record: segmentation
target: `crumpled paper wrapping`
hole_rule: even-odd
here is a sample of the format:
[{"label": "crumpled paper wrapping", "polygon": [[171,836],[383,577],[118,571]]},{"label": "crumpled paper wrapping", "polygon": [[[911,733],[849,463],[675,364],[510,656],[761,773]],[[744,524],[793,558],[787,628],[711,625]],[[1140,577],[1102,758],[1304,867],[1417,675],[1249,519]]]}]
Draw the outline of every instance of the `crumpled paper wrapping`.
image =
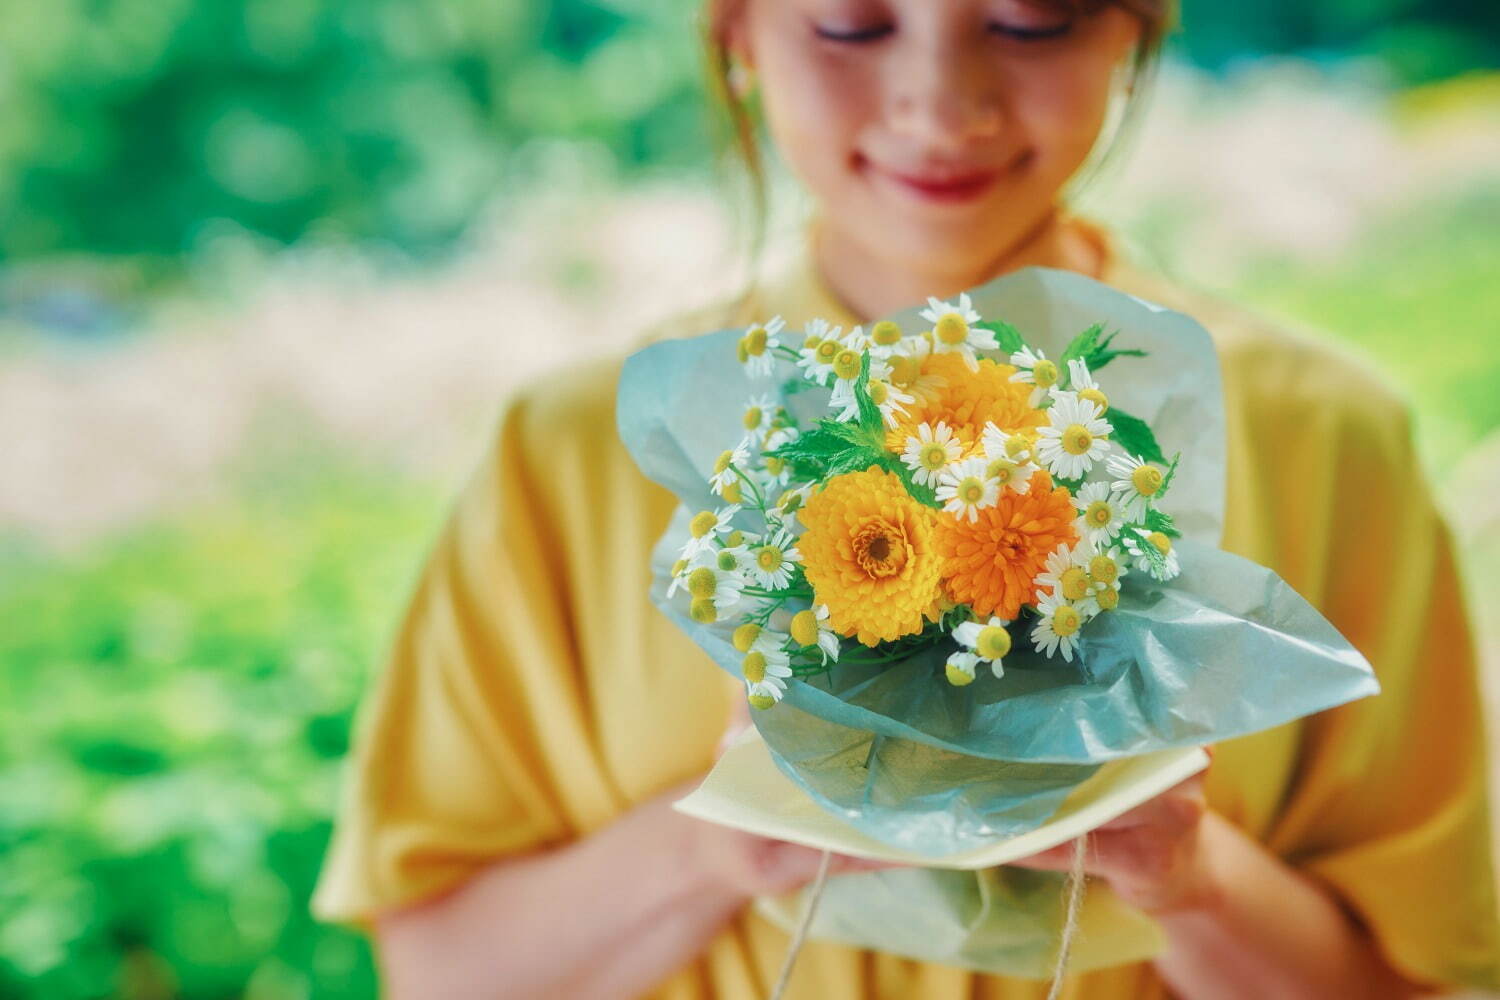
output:
[{"label": "crumpled paper wrapping", "polygon": [[[1031,344],[1056,359],[1075,335],[1097,321],[1120,333],[1116,345],[1146,350],[1147,358],[1118,357],[1099,376],[1112,404],[1149,422],[1165,454],[1184,453],[1164,506],[1184,533],[1175,546],[1183,572],[1164,584],[1135,571],[1124,578],[1119,608],[1088,622],[1073,663],[1043,657],[1018,640],[999,679],[982,669],[971,686],[952,688],[942,677],[942,649],[882,667],[838,666],[827,676],[791,680],[781,704],[751,714],[772,763],[849,834],[836,849],[855,854],[865,837],[928,866],[830,879],[811,935],[1012,976],[1045,977],[1059,926],[1060,874],[1015,869],[957,870],[952,859],[1043,828],[1074,793],[1099,791],[1095,777],[1107,762],[1196,747],[1272,727],[1379,691],[1369,664],[1318,612],[1270,570],[1219,549],[1224,493],[1224,416],[1217,358],[1209,334],[1196,321],[1071,272],[1029,267],[969,291],[982,317],[1010,321]],[[627,359],[618,388],[619,434],[644,473],[683,501],[652,557],[652,600],[721,667],[738,678],[742,656],[730,644],[731,624],[698,625],[664,592],[691,513],[722,505],[706,485],[715,458],[741,438],[739,401],[776,389],[796,368],[780,361],[771,379],[752,379],[735,360],[736,329],[650,345]],[[1089,891],[1071,967],[1079,970],[1149,957],[1161,944],[1159,928],[1097,886]],[[809,390],[784,400],[806,427],[826,413],[826,390]],[[891,317],[909,334],[925,328],[915,307]],[[785,916],[785,906],[762,900],[763,913]]]}]

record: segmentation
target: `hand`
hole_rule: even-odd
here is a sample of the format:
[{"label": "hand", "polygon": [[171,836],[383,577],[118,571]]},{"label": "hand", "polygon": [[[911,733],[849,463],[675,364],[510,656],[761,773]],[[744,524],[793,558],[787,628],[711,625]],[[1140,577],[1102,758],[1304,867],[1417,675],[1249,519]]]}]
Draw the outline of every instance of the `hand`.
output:
[{"label": "hand", "polygon": [[[817,849],[764,837],[711,823],[696,821],[698,826],[694,840],[694,861],[707,874],[721,885],[746,898],[758,895],[776,895],[804,886],[816,877],[822,853]],[[735,699],[730,721],[718,745],[716,756],[720,756],[751,723],[749,707],[742,696]],[[829,868],[829,875],[902,866],[892,863],[833,854]]]},{"label": "hand", "polygon": [[[1090,832],[1085,857],[1085,871],[1106,878],[1117,895],[1128,903],[1153,914],[1204,906],[1212,900],[1215,890],[1204,838],[1212,820],[1203,793],[1202,771]],[[1066,871],[1071,868],[1075,844],[1071,841],[1011,863],[1019,866],[1043,870]]]}]

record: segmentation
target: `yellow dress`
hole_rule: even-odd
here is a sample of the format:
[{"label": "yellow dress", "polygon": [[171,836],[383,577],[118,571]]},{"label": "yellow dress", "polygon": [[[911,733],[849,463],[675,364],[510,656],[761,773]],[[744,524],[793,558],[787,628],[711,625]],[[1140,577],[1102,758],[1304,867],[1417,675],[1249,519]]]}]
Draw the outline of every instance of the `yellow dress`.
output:
[{"label": "yellow dress", "polygon": [[[501,857],[588,835],[666,787],[706,771],[741,688],[652,606],[647,595],[648,556],[676,501],[640,474],[615,434],[615,390],[623,353],[536,382],[508,401],[487,454],[462,492],[430,553],[361,721],[338,824],[313,905],[322,918],[364,924],[372,914],[450,887]],[[1081,218],[1070,220],[1103,255],[1107,284],[1192,315],[1211,331],[1221,356],[1229,437],[1224,548],[1276,570],[1372,661],[1382,694],[1220,745],[1206,781],[1208,804],[1294,867],[1326,885],[1370,928],[1392,964],[1420,982],[1500,987],[1500,953],[1476,661],[1455,572],[1449,531],[1435,510],[1412,443],[1407,406],[1364,363],[1132,266],[1107,232]],[[1046,983],[1001,978],[820,942],[806,944],[787,997],[807,1000],[1031,998],[1044,996]],[[668,1000],[760,1000],[774,980],[788,941],[785,933],[747,909],[650,996]],[[793,330],[815,315],[849,326],[861,321],[823,285],[808,247],[813,223],[795,259],[747,300],[675,316],[642,339],[687,335],[782,315]],[[1166,998],[1169,994],[1149,962],[1074,976],[1063,995],[1072,998]]]}]

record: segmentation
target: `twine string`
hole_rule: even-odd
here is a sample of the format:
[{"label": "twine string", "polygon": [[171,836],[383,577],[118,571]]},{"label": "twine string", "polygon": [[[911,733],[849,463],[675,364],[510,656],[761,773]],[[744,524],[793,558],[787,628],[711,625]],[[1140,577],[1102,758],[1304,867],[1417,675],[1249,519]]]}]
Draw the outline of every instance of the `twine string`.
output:
[{"label": "twine string", "polygon": [[831,851],[823,850],[817,873],[786,955],[776,984],[770,995],[770,1000],[781,1000],[789,980],[797,957],[802,947],[826,882],[831,859]]},{"label": "twine string", "polygon": [[1087,837],[1086,833],[1075,840],[1073,858],[1066,885],[1067,897],[1066,910],[1052,982],[1046,1000],[1056,1000],[1060,994],[1072,945],[1078,929],[1079,917],[1086,879],[1084,865]]}]

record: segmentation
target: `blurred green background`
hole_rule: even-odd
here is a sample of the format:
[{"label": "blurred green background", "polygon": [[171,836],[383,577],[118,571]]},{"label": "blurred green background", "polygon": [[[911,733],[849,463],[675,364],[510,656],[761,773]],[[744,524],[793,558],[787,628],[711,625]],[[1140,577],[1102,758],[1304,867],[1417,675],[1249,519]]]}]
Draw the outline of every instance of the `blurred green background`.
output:
[{"label": "blurred green background", "polygon": [[[0,498],[0,998],[366,998],[376,992],[369,951],[355,934],[313,923],[307,912],[356,707],[424,550],[484,439],[500,396],[527,375],[587,351],[617,346],[644,322],[687,304],[681,288],[716,289],[735,258],[735,215],[711,168],[713,135],[689,4],[678,0],[422,0],[0,0]],[[1362,350],[1414,399],[1430,474],[1460,533],[1474,595],[1500,593],[1500,284],[1494,277],[1500,214],[1500,8],[1451,0],[1271,0],[1253,5],[1190,0],[1146,128],[1129,157],[1085,196],[1084,207],[1114,225],[1160,268]],[[778,203],[796,205],[783,176]]]}]

